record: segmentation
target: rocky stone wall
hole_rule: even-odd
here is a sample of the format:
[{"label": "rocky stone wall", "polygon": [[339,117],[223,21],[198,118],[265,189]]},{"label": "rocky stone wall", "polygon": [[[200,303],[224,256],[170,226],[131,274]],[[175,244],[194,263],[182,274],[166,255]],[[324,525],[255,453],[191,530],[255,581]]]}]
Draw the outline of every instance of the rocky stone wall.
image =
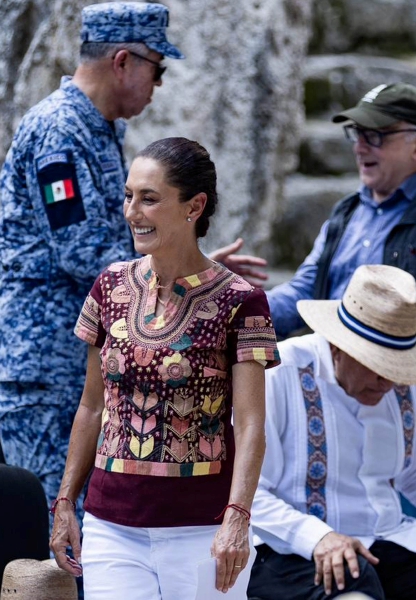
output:
[{"label": "rocky stone wall", "polygon": [[[310,30],[312,0],[165,0],[171,11],[169,38],[180,46],[187,57],[186,61],[168,61],[169,67],[163,86],[155,91],[153,104],[130,123],[126,149],[129,160],[146,144],[161,137],[180,135],[196,139],[209,149],[218,167],[221,207],[206,247],[230,242],[237,235],[243,235],[248,249],[272,255],[269,243],[272,222],[279,213],[285,175],[296,168],[298,146],[303,120],[301,65],[305,56]],[[4,158],[14,129],[24,111],[59,85],[61,75],[73,72],[77,62],[80,9],[91,2],[83,0],[0,0],[0,45],[2,49],[0,61],[0,161]]]},{"label": "rocky stone wall", "polygon": [[416,14],[416,3],[412,0],[314,0],[313,11],[313,31],[310,43],[310,52],[314,54],[357,52],[361,54],[392,56],[416,50],[416,32],[415,28]]}]

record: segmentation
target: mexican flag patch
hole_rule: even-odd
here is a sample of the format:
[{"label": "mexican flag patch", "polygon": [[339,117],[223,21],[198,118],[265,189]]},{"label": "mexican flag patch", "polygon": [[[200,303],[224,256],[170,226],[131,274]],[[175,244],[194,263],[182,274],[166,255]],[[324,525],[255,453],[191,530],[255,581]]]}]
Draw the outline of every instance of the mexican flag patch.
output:
[{"label": "mexican flag patch", "polygon": [[73,184],[71,179],[64,179],[44,186],[45,195],[47,204],[52,204],[64,200],[72,198],[75,196]]}]

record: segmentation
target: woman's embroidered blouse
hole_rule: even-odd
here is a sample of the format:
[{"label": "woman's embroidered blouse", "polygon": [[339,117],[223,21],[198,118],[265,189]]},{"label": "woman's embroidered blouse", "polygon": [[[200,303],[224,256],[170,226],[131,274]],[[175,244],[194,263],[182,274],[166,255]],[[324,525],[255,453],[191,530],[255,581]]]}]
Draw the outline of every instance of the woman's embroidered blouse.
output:
[{"label": "woman's embroidered blouse", "polygon": [[105,407],[95,463],[84,508],[98,517],[121,524],[147,527],[215,524],[215,519],[227,502],[231,483],[234,449],[231,419],[232,409],[232,365],[238,362],[255,360],[271,366],[277,363],[279,358],[265,294],[217,263],[199,274],[177,279],[163,315],[155,316],[157,297],[156,275],[152,270],[149,256],[134,261],[113,264],[101,273],[86,300],[75,329],[76,335],[90,344],[101,348],[102,371],[105,387]]}]

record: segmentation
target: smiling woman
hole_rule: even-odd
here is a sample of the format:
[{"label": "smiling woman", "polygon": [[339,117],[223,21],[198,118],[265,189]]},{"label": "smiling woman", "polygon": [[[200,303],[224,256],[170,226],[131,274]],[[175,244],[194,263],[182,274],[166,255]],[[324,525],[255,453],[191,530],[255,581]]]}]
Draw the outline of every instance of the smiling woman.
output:
[{"label": "smiling woman", "polygon": [[[70,450],[60,496],[74,500],[94,464],[89,486],[83,532],[82,564],[87,598],[104,600],[127,595],[133,600],[195,600],[198,562],[213,555],[217,561],[216,587],[226,593],[239,576],[249,582],[248,562],[250,550],[250,510],[264,451],[264,368],[279,362],[275,337],[264,292],[205,256],[199,249],[198,238],[205,235],[217,204],[216,170],[205,147],[184,138],[169,138],[152,143],[135,158],[126,181],[124,211],[137,251],[145,256],[138,260],[112,264],[101,273],[86,300],[75,333],[90,345],[86,384],[72,432]],[[54,532],[52,546],[58,558],[69,544],[79,550],[79,532],[68,501],[57,504],[61,519]]]},{"label": "smiling woman", "polygon": [[142,254],[152,254],[152,263],[156,268],[162,287],[175,276],[175,271],[195,273],[211,266],[213,262],[200,252],[197,243],[197,238],[205,236],[209,226],[209,218],[214,214],[217,203],[215,167],[205,149],[195,142],[190,142],[183,138],[169,138],[152,144],[139,154],[131,167],[126,184],[124,214],[132,232],[136,250]]}]

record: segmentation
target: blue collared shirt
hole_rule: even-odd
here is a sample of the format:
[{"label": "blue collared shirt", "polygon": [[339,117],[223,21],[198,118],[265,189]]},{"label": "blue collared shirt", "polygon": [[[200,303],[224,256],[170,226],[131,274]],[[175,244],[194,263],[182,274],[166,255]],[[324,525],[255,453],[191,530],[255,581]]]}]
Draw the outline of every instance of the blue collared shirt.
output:
[{"label": "blue collared shirt", "polygon": [[[399,222],[410,203],[416,199],[416,173],[403,182],[399,188],[388,198],[379,204],[373,199],[371,190],[363,185],[359,191],[360,201],[347,226],[331,262],[329,273],[329,299],[340,299],[355,269],[362,264],[383,264],[383,254],[386,238],[394,226]],[[282,339],[305,325],[296,310],[296,302],[301,299],[312,299],[317,271],[317,263],[325,245],[329,220],[322,227],[311,252],[297,270],[293,278],[288,282],[280,285],[267,292],[267,295],[276,332]]]}]

